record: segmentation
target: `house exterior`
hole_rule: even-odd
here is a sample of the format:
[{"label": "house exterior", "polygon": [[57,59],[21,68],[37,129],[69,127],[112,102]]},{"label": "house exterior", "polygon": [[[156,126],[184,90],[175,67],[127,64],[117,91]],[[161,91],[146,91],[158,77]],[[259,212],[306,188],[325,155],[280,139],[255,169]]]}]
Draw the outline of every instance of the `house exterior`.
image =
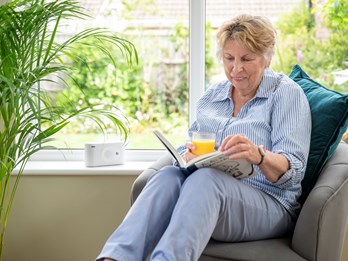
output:
[{"label": "house exterior", "polygon": [[[131,40],[135,39],[141,43],[136,46],[144,61],[149,62],[144,65],[144,78],[148,78],[149,82],[154,81],[148,73],[155,68],[155,75],[161,74],[170,67],[173,73],[178,72],[174,67],[180,66],[188,63],[188,38],[181,43],[180,51],[176,50],[170,38],[173,34],[176,25],[181,24],[187,30],[189,23],[189,0],[82,0],[78,0],[81,6],[87,10],[91,17],[90,19],[84,20],[69,21],[65,30],[63,30],[59,36],[62,42],[67,37],[75,34],[83,29],[94,27],[98,27],[107,28]],[[272,21],[276,21],[278,16],[290,11],[295,7],[304,2],[304,0],[253,0],[249,1],[235,0],[206,0],[206,22],[210,24],[212,30],[216,29],[225,21],[230,19],[238,14],[245,13],[261,15],[269,17]],[[155,81],[150,85],[159,87],[162,85],[160,77],[155,76]],[[164,57],[162,50],[168,51]],[[212,31],[211,38],[213,39],[214,35]],[[178,82],[177,78],[174,82]]]},{"label": "house exterior", "polygon": [[[96,17],[100,24],[103,24],[101,17],[104,17],[105,25],[110,25],[109,21],[110,17],[120,15],[126,9],[125,2],[130,6],[134,5],[135,9],[130,14],[129,19],[136,23],[150,28],[168,26],[172,25],[175,21],[188,19],[189,11],[189,0],[148,0],[142,1],[132,0],[128,1],[116,0],[78,0],[84,8],[86,8],[92,17]],[[223,22],[238,14],[245,13],[266,16],[275,21],[279,15],[286,13],[302,2],[306,3],[311,1],[299,0],[252,0],[248,1],[240,0],[206,0],[206,14],[207,20],[211,21],[212,26],[219,26]],[[160,17],[160,23],[157,22]]]}]

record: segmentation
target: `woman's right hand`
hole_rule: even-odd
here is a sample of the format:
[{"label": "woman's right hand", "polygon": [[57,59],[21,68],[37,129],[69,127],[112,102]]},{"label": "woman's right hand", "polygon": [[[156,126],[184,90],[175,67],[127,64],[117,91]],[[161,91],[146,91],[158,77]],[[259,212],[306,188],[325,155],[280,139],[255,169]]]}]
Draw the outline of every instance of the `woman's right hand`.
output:
[{"label": "woman's right hand", "polygon": [[187,149],[187,150],[182,156],[185,161],[188,162],[194,158],[195,158],[198,156],[192,153],[192,149],[193,151],[195,148],[195,146],[191,143],[186,143],[186,145],[185,145]]}]

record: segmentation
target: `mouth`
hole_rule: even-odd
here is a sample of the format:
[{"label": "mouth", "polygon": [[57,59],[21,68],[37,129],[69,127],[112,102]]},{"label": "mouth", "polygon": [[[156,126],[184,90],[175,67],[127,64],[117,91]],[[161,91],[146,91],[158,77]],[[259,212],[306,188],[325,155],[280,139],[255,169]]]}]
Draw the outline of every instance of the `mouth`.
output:
[{"label": "mouth", "polygon": [[233,80],[237,81],[241,81],[245,79],[246,77],[247,76],[239,75],[234,75],[231,71],[230,76],[231,76]]},{"label": "mouth", "polygon": [[239,82],[244,80],[246,78],[244,77],[235,77],[231,76],[233,80]]}]

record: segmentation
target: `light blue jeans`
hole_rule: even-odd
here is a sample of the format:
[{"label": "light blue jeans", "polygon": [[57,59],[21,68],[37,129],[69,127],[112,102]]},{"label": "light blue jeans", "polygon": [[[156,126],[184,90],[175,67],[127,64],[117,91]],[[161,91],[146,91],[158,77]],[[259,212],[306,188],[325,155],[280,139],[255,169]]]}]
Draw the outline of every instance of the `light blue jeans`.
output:
[{"label": "light blue jeans", "polygon": [[143,261],[151,254],[150,260],[184,261],[188,260],[197,261],[211,237],[216,240],[232,242],[236,241],[255,240],[280,236],[292,229],[293,221],[283,206],[279,204],[276,200],[259,190],[244,184],[238,180],[218,170],[210,168],[204,168],[198,170],[186,178],[176,166],[166,166],[150,178],[147,184],[129,211],[122,223],[108,239],[97,259],[101,260],[106,257],[121,261]]}]

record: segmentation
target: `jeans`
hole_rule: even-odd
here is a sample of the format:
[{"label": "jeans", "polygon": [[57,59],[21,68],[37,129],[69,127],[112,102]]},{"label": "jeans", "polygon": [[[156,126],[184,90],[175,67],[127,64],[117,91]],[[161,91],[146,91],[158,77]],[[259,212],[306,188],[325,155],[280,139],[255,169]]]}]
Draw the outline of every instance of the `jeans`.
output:
[{"label": "jeans", "polygon": [[293,226],[293,222],[290,216],[282,205],[269,195],[238,180],[218,170],[210,168],[201,168],[186,178],[176,166],[166,166],[152,176],[120,225],[109,238],[105,244],[97,260],[107,257],[121,261],[143,261],[150,255],[150,260],[167,260],[173,261],[198,260],[210,238],[218,240],[231,242],[262,239],[280,236],[288,232]]}]

